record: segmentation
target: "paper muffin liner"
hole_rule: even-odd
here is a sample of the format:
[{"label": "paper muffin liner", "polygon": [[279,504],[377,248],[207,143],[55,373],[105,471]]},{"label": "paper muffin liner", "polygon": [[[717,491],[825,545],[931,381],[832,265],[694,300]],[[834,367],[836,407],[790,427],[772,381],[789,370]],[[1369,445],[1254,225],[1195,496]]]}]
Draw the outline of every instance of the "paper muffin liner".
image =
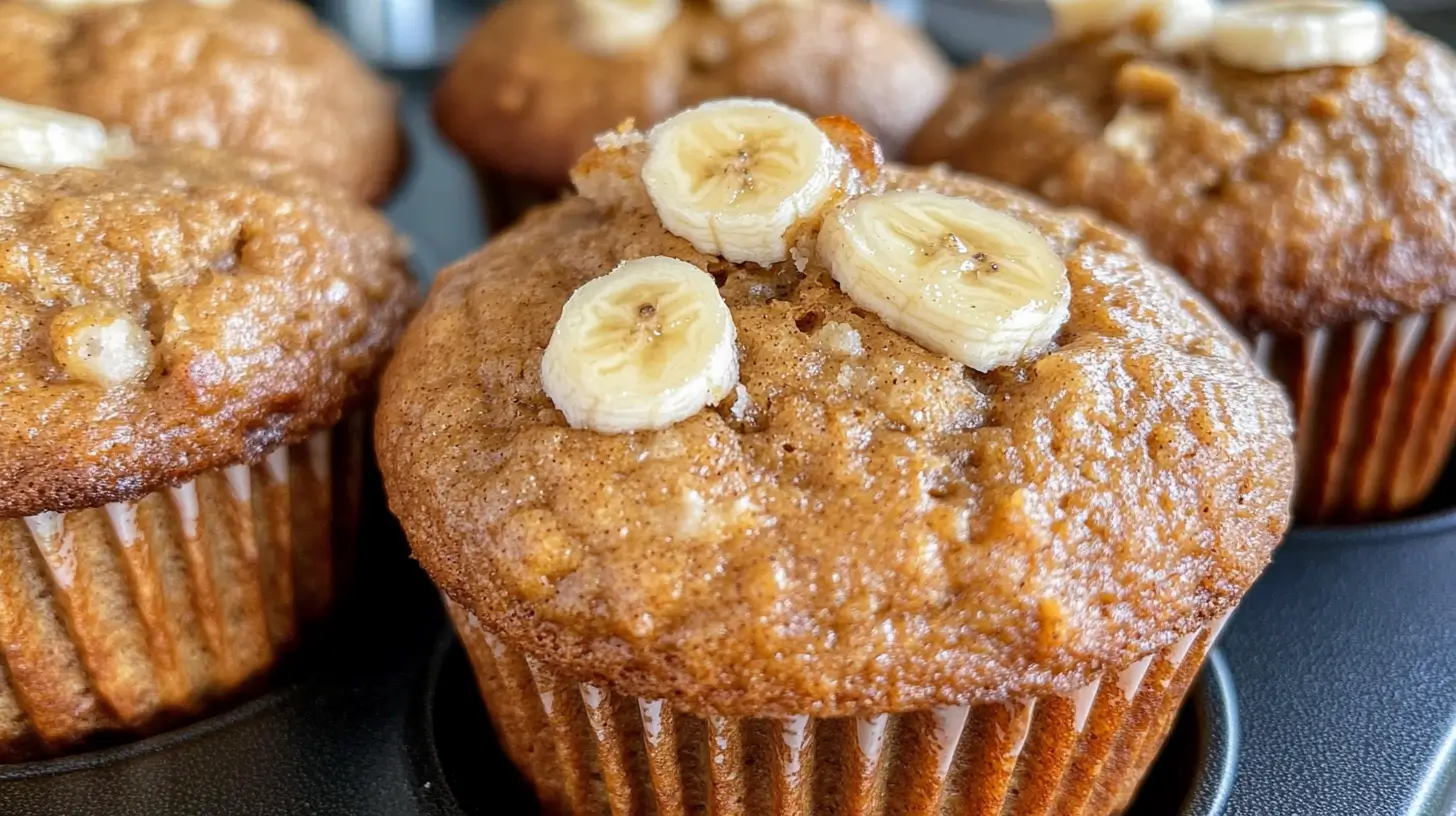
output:
[{"label": "paper muffin liner", "polygon": [[477,170],[476,176],[489,234],[494,235],[511,226],[527,211],[535,206],[555,201],[561,197],[563,188],[546,186],[525,182],[508,175],[493,171]]},{"label": "paper muffin liner", "polygon": [[1434,311],[1387,322],[1372,320],[1290,336],[1265,332],[1254,336],[1256,358],[1264,369],[1285,385],[1294,401],[1298,481],[1295,514],[1303,522],[1364,521],[1395,515],[1423,502],[1440,476],[1456,439],[1456,301]]},{"label": "paper muffin liner", "polygon": [[0,521],[0,761],[36,758],[81,747],[94,735],[151,733],[205,711],[209,706],[253,688],[300,637],[300,630],[326,613],[340,579],[335,549],[352,530],[362,459],[364,418],[355,417],[298,445],[276,448],[262,462],[206,472],[183,484],[151,493],[136,501]]},{"label": "paper muffin liner", "polygon": [[1106,674],[1074,694],[844,718],[793,717],[785,719],[696,716],[674,710],[661,700],[630,697],[597,685],[577,682],[508,646],[479,625],[473,615],[446,601],[472,665],[492,722],[507,754],[534,786],[545,813],[679,816],[705,812],[727,816],[902,816],[940,814],[970,816],[1105,816],[1125,809],[1171,728],[1178,710],[1226,616],[1123,669]]}]

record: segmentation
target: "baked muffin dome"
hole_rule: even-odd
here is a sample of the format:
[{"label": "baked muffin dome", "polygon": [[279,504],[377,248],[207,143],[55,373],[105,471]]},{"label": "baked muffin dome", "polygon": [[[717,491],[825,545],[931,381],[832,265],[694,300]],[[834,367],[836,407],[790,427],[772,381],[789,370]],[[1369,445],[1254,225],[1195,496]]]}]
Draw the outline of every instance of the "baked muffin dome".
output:
[{"label": "baked muffin dome", "polygon": [[[263,161],[189,148],[157,148],[94,170],[74,168],[48,175],[0,168],[0,519],[130,500],[206,470],[245,461],[333,424],[379,370],[413,303],[414,284],[406,269],[404,245],[385,220],[330,186]],[[122,345],[135,345],[146,364],[115,383],[67,371],[66,337],[99,325],[129,327]]]},{"label": "baked muffin dome", "polygon": [[591,145],[593,136],[631,118],[643,128],[697,103],[718,97],[752,96],[776,99],[815,114],[848,114],[879,138],[892,155],[901,149],[939,102],[949,83],[950,68],[929,41],[869,4],[850,0],[812,0],[802,3],[767,2],[737,17],[723,16],[701,2],[685,2],[670,25],[644,45],[605,55],[584,47],[573,34],[572,0],[507,0],[491,10],[468,39],[435,95],[435,116],[442,131],[477,167],[545,187],[565,187],[571,166]]},{"label": "baked muffin dome", "polygon": [[341,582],[337,558],[352,545],[363,444],[359,399],[368,392],[415,302],[404,243],[381,216],[336,186],[268,161],[190,147],[138,148],[92,119],[5,101],[0,173],[0,625],[6,645],[0,664],[0,761],[40,758],[166,729],[263,686],[271,669],[329,609]]},{"label": "baked muffin dome", "polygon": [[[850,300],[811,253],[773,265],[733,264],[698,252],[663,227],[638,178],[646,146],[632,137],[606,139],[577,166],[579,196],[539,210],[475,255],[444,271],[385,377],[375,436],[391,501],[421,562],[453,601],[502,642],[564,675],[696,712],[739,716],[846,715],[1071,692],[1105,669],[1125,666],[1224,615],[1258,575],[1287,524],[1292,467],[1288,402],[1205,304],[1127,238],[1082,215],[1060,213],[1001,188],[960,176],[892,169],[879,182],[893,189],[928,189],[969,198],[1032,225],[1066,264],[1072,292],[1069,318],[1046,355],[983,374],[923,348]],[[542,355],[568,295],[626,259],[662,255],[711,272],[737,326],[740,384],[726,400],[664,430],[610,436],[568,426],[541,386]]]},{"label": "baked muffin dome", "polygon": [[[1175,55],[1159,47],[1147,17],[1054,41],[1013,62],[990,61],[966,70],[910,149],[914,162],[943,162],[1032,190],[1058,204],[1086,207],[1136,232],[1156,257],[1184,276],[1248,336],[1262,365],[1288,388],[1295,406],[1300,483],[1295,510],[1305,522],[1356,522],[1395,516],[1421,504],[1440,478],[1456,434],[1456,221],[1456,154],[1449,148],[1456,125],[1456,59],[1448,48],[1391,20],[1375,6],[1336,2],[1305,13],[1361,16],[1356,41],[1382,44],[1353,65],[1327,65],[1298,70],[1249,70],[1224,62],[1216,42],[1194,42]],[[1229,8],[1280,14],[1278,3],[1250,3]]]},{"label": "baked muffin dome", "polygon": [[0,0],[0,97],[80,113],[113,125],[125,125],[142,144],[184,144],[256,154],[286,161],[375,203],[391,191],[402,167],[403,147],[395,114],[395,93],[373,74],[301,4],[288,0],[245,0],[229,3],[195,3],[188,0],[152,0],[108,6],[57,8],[29,0]]},{"label": "baked muffin dome", "polygon": [[944,162],[1034,191],[1056,203],[1085,206],[1138,232],[1157,256],[1180,272],[1236,323],[1251,331],[1289,332],[1427,310],[1456,296],[1456,154],[1447,148],[1456,122],[1456,58],[1442,45],[1393,21],[1388,26],[1385,55],[1367,67],[1260,73],[1226,65],[1202,49],[1170,57],[1134,28],[1056,41],[1015,62],[988,61],[962,73],[945,103],[917,137],[909,156],[918,163]]}]

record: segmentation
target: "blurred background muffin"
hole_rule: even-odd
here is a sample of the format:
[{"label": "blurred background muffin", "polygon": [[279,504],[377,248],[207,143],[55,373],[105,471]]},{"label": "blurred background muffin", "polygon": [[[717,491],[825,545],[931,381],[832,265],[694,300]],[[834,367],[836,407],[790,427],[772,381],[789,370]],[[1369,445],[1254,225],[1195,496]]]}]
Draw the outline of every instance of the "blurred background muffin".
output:
[{"label": "blurred background muffin", "polygon": [[1247,334],[1264,366],[1287,386],[1296,406],[1300,480],[1296,512],[1307,521],[1359,520],[1393,515],[1422,501],[1446,465],[1456,432],[1456,154],[1449,148],[1456,125],[1456,63],[1446,46],[1388,20],[1379,6],[1334,0],[1320,3],[1251,3],[1219,9],[1197,3],[1061,5],[1059,37],[1019,60],[986,62],[964,70],[944,105],[922,130],[909,154],[913,162],[942,162],[1021,186],[1060,204],[1086,206],[1139,233],[1156,256],[1182,273]]},{"label": "blurred background muffin", "polygon": [[415,297],[402,243],[383,218],[330,185],[257,159],[243,159],[197,148],[142,148],[85,117],[0,101],[0,458],[0,731],[0,761],[69,752],[101,739],[157,731],[254,687],[331,603],[357,496],[365,424],[353,412],[400,331]]},{"label": "blurred background muffin", "polygon": [[1119,232],[965,176],[882,168],[871,139],[845,118],[816,120],[769,102],[729,99],[679,113],[649,135],[617,131],[576,166],[578,196],[535,210],[481,251],[443,271],[384,378],[376,439],[387,492],[417,557],[444,592],[504,749],[534,784],[546,812],[717,812],[767,814],[907,812],[1109,814],[1126,807],[1220,625],[1264,567],[1287,526],[1294,464],[1288,401],[1202,300]]},{"label": "blurred background muffin", "polygon": [[508,0],[492,7],[466,40],[435,95],[435,116],[441,130],[479,171],[492,226],[505,226],[530,204],[554,197],[567,186],[570,166],[591,145],[593,136],[631,118],[643,129],[683,108],[717,97],[750,96],[778,99],[816,115],[847,114],[864,124],[894,156],[939,102],[949,82],[949,65],[925,36],[871,3],[854,0],[761,1],[651,0]]},{"label": "blurred background muffin", "polygon": [[378,203],[388,195],[400,173],[405,153],[395,115],[396,93],[360,61],[301,4],[290,0],[203,1],[181,0],[106,0],[0,0],[0,97],[76,112],[115,126],[126,126],[140,144],[183,144],[224,149],[287,161],[368,201]]}]

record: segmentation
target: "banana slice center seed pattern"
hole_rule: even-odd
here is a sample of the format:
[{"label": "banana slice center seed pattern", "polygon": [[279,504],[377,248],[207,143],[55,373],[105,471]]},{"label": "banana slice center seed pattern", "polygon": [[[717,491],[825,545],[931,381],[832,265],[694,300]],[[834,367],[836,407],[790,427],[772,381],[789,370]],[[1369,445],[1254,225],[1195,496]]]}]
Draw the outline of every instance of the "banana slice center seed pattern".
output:
[{"label": "banana slice center seed pattern", "polygon": [[649,147],[641,178],[663,225],[670,232],[689,241],[700,252],[717,255],[735,263],[773,264],[789,257],[788,237],[797,225],[818,215],[842,180],[844,157],[813,121],[798,111],[765,100],[729,99],[705,104],[676,115],[653,128],[648,137]]},{"label": "banana slice center seed pattern", "polygon": [[1039,233],[1021,221],[963,198],[924,192],[893,192],[861,196],[828,217],[819,237],[819,251],[835,280],[853,301],[877,313],[886,324],[928,348],[982,372],[1016,362],[1049,346],[1068,314],[1070,289],[1064,265]]},{"label": "banana slice center seed pattern", "polygon": [[609,434],[663,428],[687,418],[726,397],[738,382],[736,335],[731,314],[712,277],[695,266],[673,258],[653,257],[623,261],[610,273],[585,283],[567,300],[541,361],[542,387],[571,426]]},{"label": "banana slice center seed pattern", "polygon": [[596,321],[583,338],[587,344],[603,349],[605,353],[598,369],[603,376],[618,376],[632,368],[649,378],[660,381],[668,379],[668,369],[677,357],[676,352],[692,341],[690,335],[694,327],[700,325],[701,313],[695,298],[677,286],[663,282],[647,282],[634,289],[615,292],[591,304]]},{"label": "banana slice center seed pattern", "polygon": [[[927,192],[863,194],[829,211],[818,225],[817,252],[848,298],[926,348],[982,372],[1014,363],[1045,350],[1069,315],[1070,288],[1065,266],[1040,233],[1020,220],[967,199]],[[621,262],[612,272],[581,285],[567,301],[541,361],[542,386],[572,427],[615,433],[663,428],[724,399],[738,384],[736,335],[730,311],[711,276],[685,261],[659,256]],[[735,262],[776,263],[787,254],[785,235],[801,219],[826,207],[842,176],[833,145],[812,120],[779,104],[754,100],[725,100],[686,111],[653,129],[640,175],[664,228],[705,251]]]}]

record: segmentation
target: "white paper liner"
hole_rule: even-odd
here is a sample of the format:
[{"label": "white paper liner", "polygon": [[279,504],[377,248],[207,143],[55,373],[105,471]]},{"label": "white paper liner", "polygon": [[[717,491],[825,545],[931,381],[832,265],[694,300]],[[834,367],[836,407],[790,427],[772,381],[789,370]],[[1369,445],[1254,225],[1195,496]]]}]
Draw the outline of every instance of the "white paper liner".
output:
[{"label": "white paper liner", "polygon": [[546,813],[680,816],[705,812],[726,816],[867,816],[885,814],[1104,816],[1125,809],[1170,729],[1177,710],[1224,618],[1117,672],[1110,672],[1072,695],[846,718],[795,717],[784,719],[698,717],[671,709],[661,701],[619,695],[602,686],[572,682],[549,667],[510,648],[480,626],[473,615],[446,601],[473,666],[496,732],[509,755],[533,783]]},{"label": "white paper liner", "polygon": [[1319,329],[1300,336],[1284,336],[1266,332],[1254,336],[1256,357],[1262,367],[1287,387],[1295,406],[1298,485],[1295,512],[1303,522],[1362,521],[1395,515],[1423,501],[1443,471],[1456,438],[1456,302],[1430,313],[1413,315],[1389,322],[1371,320],[1333,329]]},{"label": "white paper liner", "polygon": [[148,733],[184,719],[257,683],[298,638],[301,628],[327,611],[335,591],[335,528],[358,507],[346,488],[357,479],[335,479],[333,473],[356,467],[363,422],[346,421],[335,431],[320,432],[303,444],[275,450],[255,465],[223,468],[128,503],[0,521],[0,761],[34,758],[78,747],[98,732]]}]

